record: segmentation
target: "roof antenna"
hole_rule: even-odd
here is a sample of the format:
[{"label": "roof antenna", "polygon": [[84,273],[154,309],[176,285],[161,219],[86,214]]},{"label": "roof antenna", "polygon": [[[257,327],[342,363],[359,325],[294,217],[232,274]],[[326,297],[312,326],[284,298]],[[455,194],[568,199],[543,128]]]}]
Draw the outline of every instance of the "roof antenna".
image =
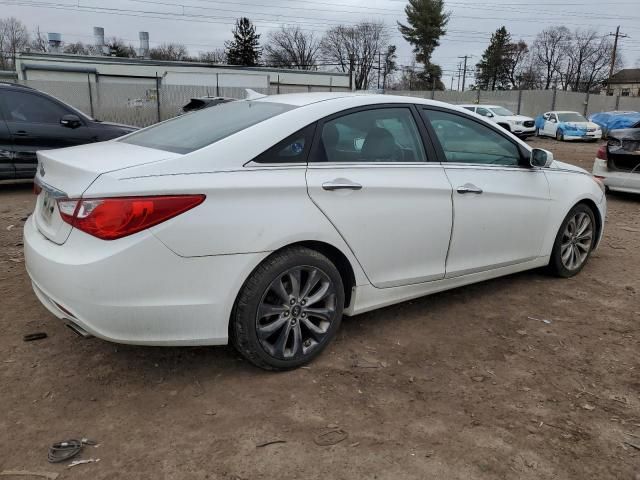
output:
[{"label": "roof antenna", "polygon": [[256,100],[262,98],[267,97],[267,95],[259,93],[251,89],[245,89],[246,95],[246,100]]}]

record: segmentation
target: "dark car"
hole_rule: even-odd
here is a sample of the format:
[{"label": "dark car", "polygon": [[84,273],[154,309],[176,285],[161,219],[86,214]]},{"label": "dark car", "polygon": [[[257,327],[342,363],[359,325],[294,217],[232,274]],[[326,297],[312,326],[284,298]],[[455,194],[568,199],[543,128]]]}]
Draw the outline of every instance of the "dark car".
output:
[{"label": "dark car", "polygon": [[202,109],[233,101],[234,99],[222,97],[200,97],[196,98],[193,98],[185,105],[181,108],[180,114],[183,114]]},{"label": "dark car", "polygon": [[0,83],[0,180],[21,179],[29,179],[35,176],[37,164],[36,151],[58,148],[109,140],[137,130],[136,127],[99,121],[91,118],[73,107],[49,95],[29,87],[16,84]]}]

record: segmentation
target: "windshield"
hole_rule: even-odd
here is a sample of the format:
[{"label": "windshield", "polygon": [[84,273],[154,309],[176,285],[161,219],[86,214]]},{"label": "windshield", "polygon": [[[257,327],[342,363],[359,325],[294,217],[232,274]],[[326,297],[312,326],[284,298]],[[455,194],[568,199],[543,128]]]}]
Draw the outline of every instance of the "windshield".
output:
[{"label": "windshield", "polygon": [[501,107],[495,107],[490,109],[497,115],[500,116],[511,116],[515,115],[509,110],[505,108]]},{"label": "windshield", "polygon": [[214,108],[206,108],[150,127],[130,135],[118,141],[135,145],[183,154],[189,153],[214,143],[231,135],[270,118],[295,108],[294,106],[271,102],[237,101],[218,105]]},{"label": "windshield", "polygon": [[558,113],[558,118],[560,122],[587,122],[587,119],[581,115],[577,113],[573,112],[569,112],[567,113]]}]

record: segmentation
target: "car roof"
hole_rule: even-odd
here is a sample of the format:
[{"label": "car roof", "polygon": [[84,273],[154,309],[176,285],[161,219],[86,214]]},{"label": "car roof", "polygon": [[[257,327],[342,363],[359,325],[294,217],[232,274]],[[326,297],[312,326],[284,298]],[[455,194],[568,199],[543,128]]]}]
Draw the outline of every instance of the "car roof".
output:
[{"label": "car roof", "polygon": [[583,115],[582,114],[576,111],[550,111],[546,113],[553,113],[557,114],[562,113],[575,113],[581,115]]},{"label": "car roof", "polygon": [[18,83],[8,82],[4,82],[0,81],[0,88],[17,88],[31,90],[35,90],[35,89],[29,86],[23,85]]}]

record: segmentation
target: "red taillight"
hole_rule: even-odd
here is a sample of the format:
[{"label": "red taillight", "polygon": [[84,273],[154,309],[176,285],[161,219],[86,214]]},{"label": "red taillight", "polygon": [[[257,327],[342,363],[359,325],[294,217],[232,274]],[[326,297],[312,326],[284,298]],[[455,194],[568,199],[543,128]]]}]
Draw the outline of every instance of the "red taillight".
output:
[{"label": "red taillight", "polygon": [[600,146],[595,157],[602,160],[608,160],[607,145],[605,144]]},{"label": "red taillight", "polygon": [[171,195],[167,196],[129,197],[86,199],[62,199],[58,201],[59,212],[64,221],[84,232],[104,240],[112,240],[133,234],[163,222],[197,206],[204,201],[205,195]]}]

